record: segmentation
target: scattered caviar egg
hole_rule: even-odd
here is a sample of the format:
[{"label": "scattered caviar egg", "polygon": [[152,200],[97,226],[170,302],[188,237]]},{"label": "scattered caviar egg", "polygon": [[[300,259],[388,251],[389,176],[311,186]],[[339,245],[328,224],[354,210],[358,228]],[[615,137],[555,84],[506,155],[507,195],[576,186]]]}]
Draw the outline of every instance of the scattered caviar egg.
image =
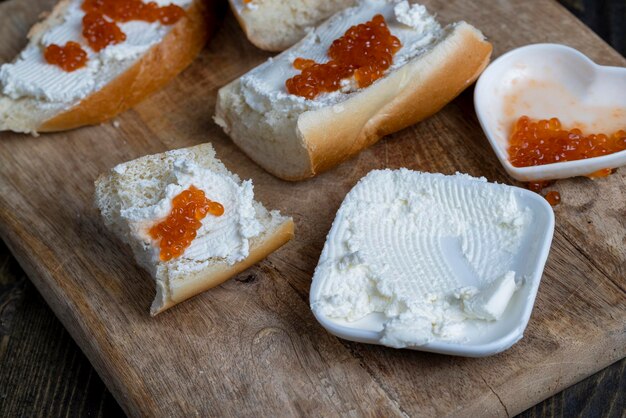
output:
[{"label": "scattered caviar egg", "polygon": [[533,121],[527,116],[522,116],[516,122],[510,139],[508,151],[510,161],[514,167],[526,167],[591,158],[610,154],[621,151],[626,150],[626,131],[619,130],[611,135],[602,134],[583,134],[581,130],[576,128],[567,130],[563,128],[558,118],[545,119]]},{"label": "scattered caviar egg", "polygon": [[197,231],[201,226],[201,220],[205,218],[207,214],[211,214],[215,216],[221,216],[224,212],[224,208],[220,203],[211,201],[206,197],[204,192],[192,185],[188,189],[183,191],[173,198],[171,211],[167,218],[153,226],[149,232],[150,236],[155,240],[159,240],[160,256],[160,261],[168,261],[181,255],[196,237]]},{"label": "scattered caviar egg", "polygon": [[613,173],[613,169],[609,168],[604,168],[606,169],[601,169],[587,175],[587,177],[592,179],[599,178],[607,177]]},{"label": "scattered caviar egg", "polygon": [[116,23],[108,20],[100,13],[96,12],[87,12],[83,18],[83,35],[92,49],[97,52],[112,44],[116,44],[122,42],[126,39],[126,35],[121,30]]},{"label": "scattered caviar egg", "polygon": [[309,59],[295,58],[293,65],[295,69],[301,70],[301,73],[287,80],[286,87],[289,93],[310,99],[314,99],[320,93],[338,91],[341,87],[341,81],[353,76],[359,87],[366,87],[383,76],[384,72],[392,65],[394,55],[402,46],[400,40],[391,34],[383,16],[379,14],[373,17],[371,21],[350,27],[343,36],[333,41],[328,51],[330,61],[321,64]]},{"label": "scattered caviar egg", "polygon": [[545,198],[551,206],[555,206],[559,204],[561,200],[561,197],[558,191],[549,191],[545,196]]},{"label": "scattered caviar egg", "polygon": [[528,189],[534,192],[538,193],[546,187],[553,183],[550,181],[535,181],[533,182],[529,182],[527,185]]},{"label": "scattered caviar egg", "polygon": [[85,66],[87,59],[87,54],[78,43],[70,41],[63,46],[60,46],[55,44],[51,44],[46,47],[44,51],[44,59],[50,64],[57,65],[65,71],[69,73]]},{"label": "scattered caviar egg", "polygon": [[[545,180],[536,181],[527,183],[528,189],[534,192],[539,193],[545,188],[549,186],[555,182],[551,181]],[[551,191],[545,194],[545,198],[551,206],[555,206],[560,203],[561,199],[559,192],[555,191]]]}]

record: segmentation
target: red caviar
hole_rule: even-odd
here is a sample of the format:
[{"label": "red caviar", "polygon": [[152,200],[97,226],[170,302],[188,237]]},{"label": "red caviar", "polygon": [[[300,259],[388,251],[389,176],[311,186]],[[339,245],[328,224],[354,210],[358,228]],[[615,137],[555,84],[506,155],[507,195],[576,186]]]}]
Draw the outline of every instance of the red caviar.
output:
[{"label": "red caviar", "polygon": [[606,169],[601,169],[587,175],[587,177],[592,179],[599,178],[607,177],[613,173],[613,169],[609,168],[604,168]]},{"label": "red caviar", "polygon": [[[596,157],[626,150],[626,130],[619,130],[609,136],[605,134],[583,134],[581,130],[576,128],[568,130],[563,128],[558,118],[545,119],[534,121],[527,116],[521,116],[515,124],[510,138],[508,151],[511,164],[517,167],[535,166],[567,161],[571,161]],[[528,188],[538,193],[553,182],[547,181],[537,181],[528,183]],[[549,191],[544,197],[553,207],[561,202],[560,194],[555,191]],[[586,175],[590,178],[606,177],[614,171],[610,168],[605,168]]]},{"label": "red caviar", "polygon": [[126,39],[126,35],[121,30],[116,23],[108,20],[101,14],[97,12],[87,12],[83,18],[83,35],[92,49],[97,52],[112,44],[116,44],[122,42]]},{"label": "red caviar", "polygon": [[[175,23],[186,14],[181,7],[172,4],[161,7],[155,2],[144,3],[140,0],[84,0],[82,8],[86,13],[82,20],[83,28],[82,33],[88,44],[93,50],[97,52],[112,44],[116,44],[126,40],[126,35],[120,28],[117,23],[138,20],[149,22],[159,21],[162,25],[170,25]],[[53,44],[47,47],[43,54],[48,63],[58,65],[64,70],[70,72],[85,65],[87,58],[87,54],[78,43],[69,41],[64,48]]]},{"label": "red caviar", "polygon": [[155,240],[160,240],[159,244],[160,250],[160,260],[167,261],[180,256],[189,246],[194,238],[195,239],[197,231],[201,226],[201,220],[205,218],[209,213],[215,216],[221,216],[224,212],[224,208],[220,203],[214,202],[205,197],[205,193],[201,190],[192,185],[186,190],[175,196],[172,202],[172,210],[166,219],[152,227],[149,232],[150,236]]},{"label": "red caviar", "polygon": [[551,206],[555,206],[559,204],[561,200],[561,198],[559,192],[555,191],[549,191],[545,196],[545,198]]},{"label": "red caviar", "polygon": [[533,182],[529,182],[527,185],[528,189],[534,192],[538,193],[546,187],[553,183],[550,181],[535,181]]},{"label": "red caviar", "polygon": [[301,70],[301,74],[294,76],[286,81],[286,88],[289,93],[310,99],[314,99],[319,93],[338,91],[341,87],[341,81],[353,76],[359,87],[366,87],[383,76],[384,72],[392,65],[394,55],[402,46],[400,40],[391,34],[383,16],[379,14],[373,17],[371,21],[353,26],[346,31],[344,35],[333,42],[328,50],[329,62],[321,64],[309,59],[298,58],[293,62],[294,68]]},{"label": "red caviar", "polygon": [[184,10],[180,7],[176,5],[171,5],[160,7],[154,2],[145,3],[140,0],[85,0],[81,8],[87,12],[95,12],[106,16],[116,22],[125,22],[135,20],[151,22],[159,21],[163,24],[168,25],[175,23],[184,16]]},{"label": "red caviar", "polygon": [[[539,180],[540,181],[535,181],[527,183],[528,189],[534,192],[539,193],[545,188],[553,184],[553,181]],[[555,191],[550,191],[543,197],[549,202],[551,206],[555,206],[560,203],[561,199],[559,192]]]},{"label": "red caviar", "polygon": [[44,59],[50,64],[57,65],[65,71],[70,72],[74,71],[85,66],[87,61],[87,54],[78,43],[70,41],[63,46],[60,46],[55,44],[51,44],[46,47],[44,51]]},{"label": "red caviar", "polygon": [[611,135],[601,134],[593,134],[585,135],[578,129],[564,130],[558,117],[547,120],[532,121],[528,116],[521,116],[515,125],[510,139],[508,151],[511,163],[517,167],[524,167],[541,165],[559,162],[577,160],[601,156],[621,151],[626,149],[626,130],[619,130]]}]

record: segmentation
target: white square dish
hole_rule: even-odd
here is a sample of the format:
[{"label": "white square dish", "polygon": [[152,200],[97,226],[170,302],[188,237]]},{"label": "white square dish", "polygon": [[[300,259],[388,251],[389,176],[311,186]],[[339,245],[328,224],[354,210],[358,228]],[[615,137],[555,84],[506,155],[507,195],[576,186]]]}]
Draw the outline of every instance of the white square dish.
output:
[{"label": "white square dish", "polygon": [[[508,256],[505,269],[512,270],[522,281],[498,320],[464,320],[461,338],[450,338],[433,334],[425,343],[397,346],[416,350],[471,357],[479,357],[492,355],[505,350],[521,339],[530,317],[552,240],[554,228],[554,215],[551,206],[540,195],[521,188],[488,183],[484,180],[458,176],[453,180],[473,188],[469,195],[479,199],[489,194],[490,190],[506,190],[520,212],[528,214],[530,221],[525,223],[519,236],[519,245]],[[370,217],[364,212],[355,215],[347,209],[342,213],[345,203],[366,211],[367,200],[378,206],[380,197],[364,191],[362,185],[365,179],[372,176],[373,171],[356,185],[346,198],[329,233],[326,244],[311,286],[310,301],[313,312],[319,323],[331,333],[341,338],[359,342],[395,346],[385,342],[384,327],[393,319],[377,310],[353,321],[339,316],[331,316],[321,312],[327,307],[320,309],[320,300],[333,301],[344,294],[345,284],[351,289],[354,283],[351,278],[345,281],[341,279],[345,257],[334,249],[352,245],[342,237],[355,237],[353,217],[363,215],[374,225],[385,223],[386,219]],[[440,268],[450,269],[454,278],[455,286],[469,286],[473,279],[467,271],[474,269],[466,253],[448,245],[448,237],[427,239],[427,245],[443,255],[442,259],[434,258],[444,263]],[[392,241],[400,244],[401,260],[394,253],[390,256],[382,256],[390,263],[420,265],[432,252],[423,253],[403,244],[406,236],[418,241],[422,240],[426,235],[403,232],[403,227],[394,227],[391,237]],[[480,214],[481,205],[470,203],[468,209],[459,209],[469,216],[469,227],[480,218],[489,217],[488,213]],[[368,233],[384,253],[391,242],[381,241],[375,227]],[[351,301],[361,301],[365,298],[377,297],[358,289],[355,293],[349,290]],[[481,254],[478,259],[490,263],[498,260],[487,258],[491,252],[473,248],[471,243],[468,251]],[[366,260],[347,268],[361,270],[374,262],[370,254]],[[444,200],[454,207],[460,208],[457,191]],[[428,173],[408,172],[437,179],[454,177]],[[408,193],[421,200],[414,184],[409,184]],[[335,293],[333,286],[328,283],[344,283],[340,293]],[[389,193],[393,198],[406,206],[405,197]],[[412,211],[416,216],[429,223],[428,215]],[[392,273],[393,282],[399,283],[402,276]],[[386,171],[388,185],[395,181]],[[334,312],[340,312],[346,306],[341,302],[343,307],[333,308]],[[421,276],[429,281],[436,279],[428,275]],[[337,266],[338,270],[328,270],[330,264]],[[491,234],[487,233],[483,239],[496,238]],[[405,271],[426,271],[421,267]],[[327,271],[335,271],[334,276],[327,276]],[[461,229],[459,240],[466,233]],[[423,203],[429,205],[429,200],[425,197]],[[379,281],[378,288],[386,285]],[[415,281],[405,286],[415,286]],[[393,219],[390,224],[399,225]]]},{"label": "white square dish", "polygon": [[626,165],[626,150],[599,157],[527,167],[515,167],[509,161],[507,149],[512,126],[520,116],[526,115],[533,119],[549,119],[557,116],[566,127],[578,127],[585,133],[610,133],[626,128],[626,68],[601,66],[596,64],[583,54],[575,49],[560,44],[536,44],[515,49],[503,55],[490,64],[480,77],[475,88],[474,101],[476,112],[481,125],[495,153],[509,175],[520,181],[533,181],[565,178],[590,174],[598,170]]}]

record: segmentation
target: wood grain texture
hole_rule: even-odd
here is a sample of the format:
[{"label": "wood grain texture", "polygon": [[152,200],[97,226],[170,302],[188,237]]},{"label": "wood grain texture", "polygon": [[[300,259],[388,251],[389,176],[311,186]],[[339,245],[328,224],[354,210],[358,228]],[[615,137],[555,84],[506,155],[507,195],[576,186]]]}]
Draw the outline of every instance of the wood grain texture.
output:
[{"label": "wood grain texture", "polygon": [[[513,415],[626,355],[626,206],[624,169],[604,180],[571,179],[556,184],[565,201],[556,209],[557,231],[535,307],[525,338],[506,353],[484,359],[465,359],[345,342],[329,335],[315,322],[307,303],[311,276],[333,216],[347,191],[371,168],[402,167],[447,173],[459,171],[486,176],[489,180],[511,183],[488,146],[476,120],[469,90],[432,118],[387,138],[334,170],[310,181],[292,184],[275,179],[248,160],[211,121],[217,88],[268,57],[248,44],[230,15],[215,39],[192,66],[160,92],[119,118],[119,129],[110,124],[36,138],[11,134],[0,134],[0,235],[129,415],[202,415],[243,416],[281,414],[321,416],[360,414],[390,416],[474,415],[483,416]],[[147,274],[133,265],[131,253],[104,230],[91,203],[95,176],[117,163],[143,155],[203,142],[211,140],[224,163],[243,178],[253,178],[259,201],[293,216],[297,224],[296,240],[237,278],[153,319],[147,311],[155,289]],[[464,18],[482,29],[493,42],[496,55],[523,44],[546,41],[566,43],[581,50],[600,63],[624,66],[625,60],[559,6],[549,0],[476,2],[434,0],[425,2],[445,22]],[[0,40],[0,60],[9,60],[24,43],[23,36],[40,11],[50,7],[51,0],[10,0],[0,6]]]},{"label": "wood grain texture", "polygon": [[72,416],[109,417],[122,415],[122,411],[99,377],[37,292],[23,274],[2,243],[0,243],[0,417],[67,417]]},{"label": "wood grain texture", "polygon": [[[2,341],[0,352],[0,416],[15,417],[71,417],[75,416],[104,417],[123,416],[123,412],[85,357],[56,318],[21,270],[0,240],[0,337]],[[623,395],[626,391],[626,358],[556,395],[522,413],[519,418],[590,416],[608,418],[623,418],[623,413],[626,409],[626,400]],[[249,275],[240,279],[246,281],[256,280],[255,276]]]}]

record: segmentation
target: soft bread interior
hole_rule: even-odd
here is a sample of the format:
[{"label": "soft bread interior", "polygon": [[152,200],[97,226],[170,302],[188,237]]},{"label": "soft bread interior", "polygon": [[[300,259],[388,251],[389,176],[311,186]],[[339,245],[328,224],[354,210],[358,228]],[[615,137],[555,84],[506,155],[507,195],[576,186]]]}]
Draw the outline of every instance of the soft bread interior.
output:
[{"label": "soft bread interior", "polygon": [[[70,102],[51,102],[27,96],[16,99],[0,94],[0,131],[7,130],[30,133],[65,130],[87,125],[100,123],[107,120],[137,104],[151,93],[162,87],[190,64],[205,44],[214,25],[215,19],[214,0],[195,0],[186,10],[186,16],[176,23],[160,42],[138,57],[119,61],[109,67],[109,72],[100,76],[108,82],[104,86],[81,100]],[[29,33],[29,45],[37,45],[46,31],[57,26],[63,22],[63,17],[69,4],[69,0],[61,0],[47,18],[33,26]]]},{"label": "soft bread interior", "polygon": [[270,51],[281,51],[293,45],[303,37],[308,29],[318,24],[336,12],[355,3],[355,0],[254,0],[246,6],[243,0],[230,0],[231,7],[250,41],[259,48]]},{"label": "soft bread interior", "polygon": [[254,202],[255,216],[263,227],[262,233],[251,239],[249,257],[232,265],[221,259],[214,259],[201,269],[195,268],[193,261],[182,258],[166,262],[153,262],[144,244],[132,236],[128,223],[120,216],[123,208],[152,206],[164,198],[166,185],[172,182],[172,165],[175,158],[182,158],[209,170],[228,176],[238,183],[240,179],[232,173],[216,158],[214,148],[208,143],[192,147],[143,157],[121,165],[98,178],[95,183],[95,203],[101,212],[105,225],[132,248],[138,264],[151,273],[155,279],[157,291],[151,310],[152,316],[201,292],[217,285],[260,260],[292,238],[294,228],[292,219],[281,215],[278,211],[268,211],[259,202]]},{"label": "soft bread interior", "polygon": [[217,99],[215,121],[247,155],[264,168],[278,177],[289,179],[298,179],[305,176],[311,165],[311,158],[306,139],[302,137],[297,125],[301,113],[296,108],[290,113],[285,113],[276,107],[272,107],[266,112],[255,111],[246,101],[241,86],[241,80],[237,79],[219,90]]},{"label": "soft bread interior", "polygon": [[[285,111],[276,106],[268,106],[261,111],[252,106],[240,78],[219,90],[215,120],[247,155],[272,174],[287,180],[299,180],[313,176],[340,163],[384,136],[411,125],[435,113],[476,80],[489,61],[492,48],[479,30],[463,21],[447,27],[433,45],[367,88],[345,95],[345,100],[319,107],[298,103]],[[283,53],[287,56],[297,56],[298,44]]]}]

